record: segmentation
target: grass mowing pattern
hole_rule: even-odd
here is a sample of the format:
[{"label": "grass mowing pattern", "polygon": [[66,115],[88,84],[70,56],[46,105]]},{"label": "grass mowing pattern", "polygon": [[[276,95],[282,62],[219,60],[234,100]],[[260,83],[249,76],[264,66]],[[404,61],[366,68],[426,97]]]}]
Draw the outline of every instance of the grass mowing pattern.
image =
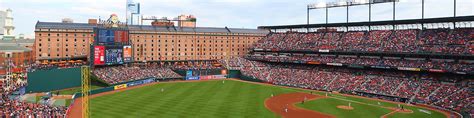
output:
[{"label": "grass mowing pattern", "polygon": [[[216,118],[227,117],[279,117],[264,107],[264,100],[272,94],[276,95],[286,93],[297,92],[302,90],[254,84],[230,80],[226,80],[224,84],[220,81],[187,82],[179,83],[161,83],[156,85],[143,87],[102,96],[91,99],[91,114],[93,118],[122,117],[164,117],[168,118],[187,117]],[[330,108],[336,108],[337,105],[347,105],[347,102],[341,100],[326,98],[307,102],[303,107],[321,112],[335,115],[339,117],[361,117],[368,118],[373,117],[379,118],[380,116],[390,112],[389,110],[378,107],[366,106],[360,104],[352,103],[356,110],[351,112],[338,111]],[[395,114],[391,116],[398,117],[408,118],[415,117],[425,117],[424,113],[420,115],[408,114]],[[357,98],[348,98],[352,100],[375,104],[378,102],[372,100]],[[433,112],[432,118],[443,117],[441,113]],[[321,96],[324,93],[318,92]],[[165,91],[161,92],[162,87]],[[382,103],[389,105],[388,103]]]},{"label": "grass mowing pattern", "polygon": [[[300,107],[313,110],[318,111],[323,113],[332,114],[340,118],[380,118],[380,116],[390,113],[392,111],[387,109],[379,107],[378,101],[367,99],[353,97],[330,94],[333,98],[326,98],[310,101],[304,104],[297,104],[298,107]],[[438,112],[426,109],[413,106],[404,105],[404,108],[412,110],[414,113],[407,114],[401,113],[395,113],[387,117],[391,118],[446,118],[443,114]],[[380,106],[397,108],[398,104],[391,103],[385,102],[380,102],[381,104]],[[351,105],[355,110],[346,110],[335,107],[341,105],[347,106],[351,100]],[[432,112],[431,114],[427,114],[418,110],[421,109]]]},{"label": "grass mowing pattern", "polygon": [[[153,86],[149,86],[98,97],[91,99],[91,107],[92,117],[96,118],[109,117],[164,117],[168,118],[179,117],[195,117],[210,118],[233,117],[277,117],[274,113],[265,108],[264,104],[264,100],[269,97],[272,93],[277,94],[296,92],[298,90],[269,86],[259,85],[242,82],[226,80],[224,84],[220,81],[191,82],[187,83],[161,83]],[[165,92],[161,92],[161,88],[164,88]]]}]

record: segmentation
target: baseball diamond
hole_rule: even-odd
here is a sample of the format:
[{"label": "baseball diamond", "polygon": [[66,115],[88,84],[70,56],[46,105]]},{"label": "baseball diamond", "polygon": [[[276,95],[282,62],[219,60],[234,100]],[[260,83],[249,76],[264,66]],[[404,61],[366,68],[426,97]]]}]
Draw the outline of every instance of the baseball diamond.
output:
[{"label": "baseball diamond", "polygon": [[[228,79],[224,80],[193,81],[177,82],[163,82],[156,84],[143,86],[123,91],[115,91],[93,95],[91,101],[91,117],[101,118],[104,117],[147,117],[151,116],[158,117],[200,117],[204,118],[225,117],[277,117],[281,116],[294,117],[315,117],[307,114],[317,114],[322,116],[346,118],[356,117],[375,118],[385,117],[402,118],[427,117],[434,118],[442,118],[446,117],[447,112],[425,107],[374,99],[351,96],[336,93],[325,96],[325,92],[277,86],[266,84],[249,82],[233,79]],[[397,110],[390,109],[398,104],[403,104],[408,109],[413,110],[413,113],[390,113]],[[339,105],[347,105],[348,102],[352,102],[353,110],[343,110],[336,107]],[[310,98],[306,103],[302,104],[299,102],[304,99],[303,96],[315,96],[315,100]],[[284,105],[291,105],[290,111],[284,113]],[[431,113],[430,115],[419,110],[425,110]],[[383,105],[374,105],[379,102]],[[72,116],[81,114],[70,114]],[[283,104],[279,106],[275,104]],[[298,114],[290,114],[293,112]],[[275,96],[271,97],[272,93]],[[225,81],[224,85],[222,81]],[[159,90],[164,89],[164,91]]]},{"label": "baseball diamond", "polygon": [[0,0],[0,118],[474,118],[474,8],[474,0],[186,0]]}]

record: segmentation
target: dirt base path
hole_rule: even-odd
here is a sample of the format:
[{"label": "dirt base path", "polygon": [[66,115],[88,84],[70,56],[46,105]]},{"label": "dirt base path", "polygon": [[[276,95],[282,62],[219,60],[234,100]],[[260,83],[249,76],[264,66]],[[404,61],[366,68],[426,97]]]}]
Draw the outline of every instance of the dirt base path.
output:
[{"label": "dirt base path", "polygon": [[[310,110],[300,108],[295,106],[296,103],[301,103],[305,98],[306,96],[307,100],[307,101],[322,98],[325,96],[321,96],[304,93],[291,93],[287,94],[282,94],[269,98],[265,100],[265,105],[268,109],[277,114],[285,118],[335,118],[334,116],[325,114]],[[284,111],[286,107],[287,111]]]}]

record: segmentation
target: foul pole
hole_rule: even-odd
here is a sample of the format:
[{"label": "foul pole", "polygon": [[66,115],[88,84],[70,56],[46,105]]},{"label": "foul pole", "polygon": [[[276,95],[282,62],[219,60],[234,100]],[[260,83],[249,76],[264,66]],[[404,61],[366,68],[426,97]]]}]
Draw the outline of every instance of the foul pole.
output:
[{"label": "foul pole", "polygon": [[89,79],[89,76],[90,70],[89,66],[82,66],[81,69],[81,77],[82,85],[81,83],[82,89],[82,118],[89,118],[90,115],[89,106],[90,85],[91,86]]}]

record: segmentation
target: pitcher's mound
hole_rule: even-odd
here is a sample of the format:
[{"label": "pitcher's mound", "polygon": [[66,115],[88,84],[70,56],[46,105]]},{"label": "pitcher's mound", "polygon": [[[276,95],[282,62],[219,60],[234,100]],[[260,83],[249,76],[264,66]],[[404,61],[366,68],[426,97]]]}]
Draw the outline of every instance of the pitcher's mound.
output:
[{"label": "pitcher's mound", "polygon": [[348,110],[353,110],[354,108],[350,106],[339,105],[339,106],[336,107],[338,108]]}]

